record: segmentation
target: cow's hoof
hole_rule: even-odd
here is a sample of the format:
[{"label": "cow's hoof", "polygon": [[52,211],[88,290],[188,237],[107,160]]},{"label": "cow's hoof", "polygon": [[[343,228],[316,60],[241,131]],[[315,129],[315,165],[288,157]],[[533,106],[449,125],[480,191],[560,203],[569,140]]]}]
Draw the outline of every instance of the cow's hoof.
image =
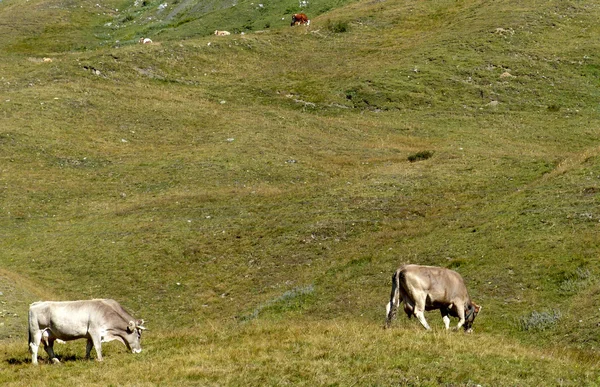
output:
[{"label": "cow's hoof", "polygon": [[53,358],[52,361],[53,364],[60,364],[60,360],[57,358]]}]

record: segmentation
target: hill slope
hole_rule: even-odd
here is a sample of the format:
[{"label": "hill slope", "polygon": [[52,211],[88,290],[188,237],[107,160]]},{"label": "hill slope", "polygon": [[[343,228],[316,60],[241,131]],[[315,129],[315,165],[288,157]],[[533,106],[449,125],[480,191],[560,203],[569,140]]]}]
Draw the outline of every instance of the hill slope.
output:
[{"label": "hill slope", "polygon": [[[266,4],[251,26],[243,27],[252,4],[206,3],[181,2],[167,6],[173,17],[145,22],[160,3],[102,2],[4,1],[0,5],[0,31],[8,36],[0,44],[0,212],[2,277],[11,278],[20,300],[12,300],[21,325],[12,322],[2,337],[4,372],[1,381],[16,384],[50,383],[59,375],[73,382],[189,384],[403,384],[407,385],[456,384],[509,385],[598,383],[597,324],[600,320],[598,269],[599,115],[598,6],[579,2],[455,2],[417,3],[402,1],[314,2],[311,26],[290,28],[285,17],[297,3]],[[150,320],[144,354],[134,357],[109,343],[104,366],[81,362],[82,342],[58,348],[68,370],[30,370],[25,334],[27,304],[44,296],[49,299],[114,297],[137,316]],[[380,331],[391,273],[404,261],[452,267],[465,277],[472,297],[484,307],[472,336],[440,333],[440,318],[432,312],[426,317],[437,331],[430,335],[402,315],[391,331]],[[222,38],[207,35],[216,28],[247,32]],[[141,36],[152,36],[153,45],[132,44]],[[131,14],[117,29],[114,22]]]}]

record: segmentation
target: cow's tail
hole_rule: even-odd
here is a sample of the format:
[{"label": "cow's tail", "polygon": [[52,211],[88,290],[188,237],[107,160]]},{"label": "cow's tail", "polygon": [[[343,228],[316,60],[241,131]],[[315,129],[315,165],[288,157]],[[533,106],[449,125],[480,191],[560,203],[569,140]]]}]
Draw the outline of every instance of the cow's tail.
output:
[{"label": "cow's tail", "polygon": [[27,326],[28,330],[28,346],[29,352],[32,352],[32,348],[31,346],[33,338],[32,335],[31,322],[32,324],[32,314],[31,309],[28,313],[28,322]]},{"label": "cow's tail", "polygon": [[384,328],[389,328],[392,321],[396,314],[400,301],[400,283],[399,285],[400,270],[397,270],[392,277],[392,288],[390,296],[390,300],[386,307],[386,323]]}]

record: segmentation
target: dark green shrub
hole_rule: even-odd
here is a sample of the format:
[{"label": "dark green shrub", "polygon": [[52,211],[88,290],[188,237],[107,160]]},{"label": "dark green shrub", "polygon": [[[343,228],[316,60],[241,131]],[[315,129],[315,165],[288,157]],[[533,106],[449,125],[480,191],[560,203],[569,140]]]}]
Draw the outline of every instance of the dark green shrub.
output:
[{"label": "dark green shrub", "polygon": [[326,23],[326,28],[330,31],[334,33],[341,33],[349,31],[349,23],[346,21],[337,21],[333,22],[329,19]]},{"label": "dark green shrub", "polygon": [[552,104],[548,106],[547,109],[549,112],[558,112],[560,109],[561,108],[560,105],[554,104]]},{"label": "dark green shrub", "polygon": [[424,160],[431,158],[433,156],[433,152],[431,151],[421,151],[416,153],[408,156],[408,161],[412,162]]}]

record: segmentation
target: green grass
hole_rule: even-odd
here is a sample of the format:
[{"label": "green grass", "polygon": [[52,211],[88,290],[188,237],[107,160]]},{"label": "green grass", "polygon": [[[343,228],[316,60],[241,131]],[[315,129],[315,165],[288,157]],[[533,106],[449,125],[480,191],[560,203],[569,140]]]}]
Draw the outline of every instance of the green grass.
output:
[{"label": "green grass", "polygon": [[[129,2],[83,2],[3,0],[0,4],[0,271],[1,286],[0,381],[9,385],[63,384],[306,385],[598,385],[598,244],[600,164],[598,100],[598,8],[590,2],[367,2],[325,1],[309,5],[310,26],[289,27],[289,14],[297,11],[298,2],[265,3],[264,11],[246,1],[229,8],[225,2],[177,2],[166,9],[182,6],[171,18],[157,14],[158,1],[137,8]],[[83,361],[84,341],[58,347],[64,367],[28,365],[26,322],[28,303],[42,299],[101,298],[116,298],[137,317],[148,320],[142,355],[129,355],[120,344],[107,344],[104,364]],[[474,301],[483,306],[472,336],[442,332],[438,313],[426,314],[434,333],[422,332],[418,323],[400,315],[391,330],[381,330],[392,272],[406,262],[452,267],[464,276]],[[533,316],[556,311],[560,318],[543,328]],[[215,28],[233,31],[229,37],[211,36]],[[136,44],[140,36],[151,36],[154,45]]]},{"label": "green grass", "polygon": [[[104,363],[84,361],[84,343],[60,346],[63,366],[41,364],[38,368],[22,362],[21,357],[9,358],[9,369],[0,378],[7,385],[19,385],[16,378],[23,378],[33,385],[53,385],[64,382],[65,374],[71,383],[90,385],[136,385],[141,384],[218,385],[322,385],[337,384],[422,386],[439,385],[530,385],[534,384],[593,385],[598,382],[597,358],[592,354],[574,353],[563,348],[526,349],[520,343],[500,335],[468,336],[440,331],[424,332],[415,325],[410,328],[382,330],[380,326],[364,321],[335,320],[319,321],[301,319],[287,323],[265,320],[236,326],[203,324],[192,329],[183,328],[171,333],[155,334],[145,342],[145,350],[136,356],[124,353],[121,347],[114,344],[105,344],[103,348],[106,354]],[[12,345],[6,347],[13,353],[23,353],[22,348]]]}]

